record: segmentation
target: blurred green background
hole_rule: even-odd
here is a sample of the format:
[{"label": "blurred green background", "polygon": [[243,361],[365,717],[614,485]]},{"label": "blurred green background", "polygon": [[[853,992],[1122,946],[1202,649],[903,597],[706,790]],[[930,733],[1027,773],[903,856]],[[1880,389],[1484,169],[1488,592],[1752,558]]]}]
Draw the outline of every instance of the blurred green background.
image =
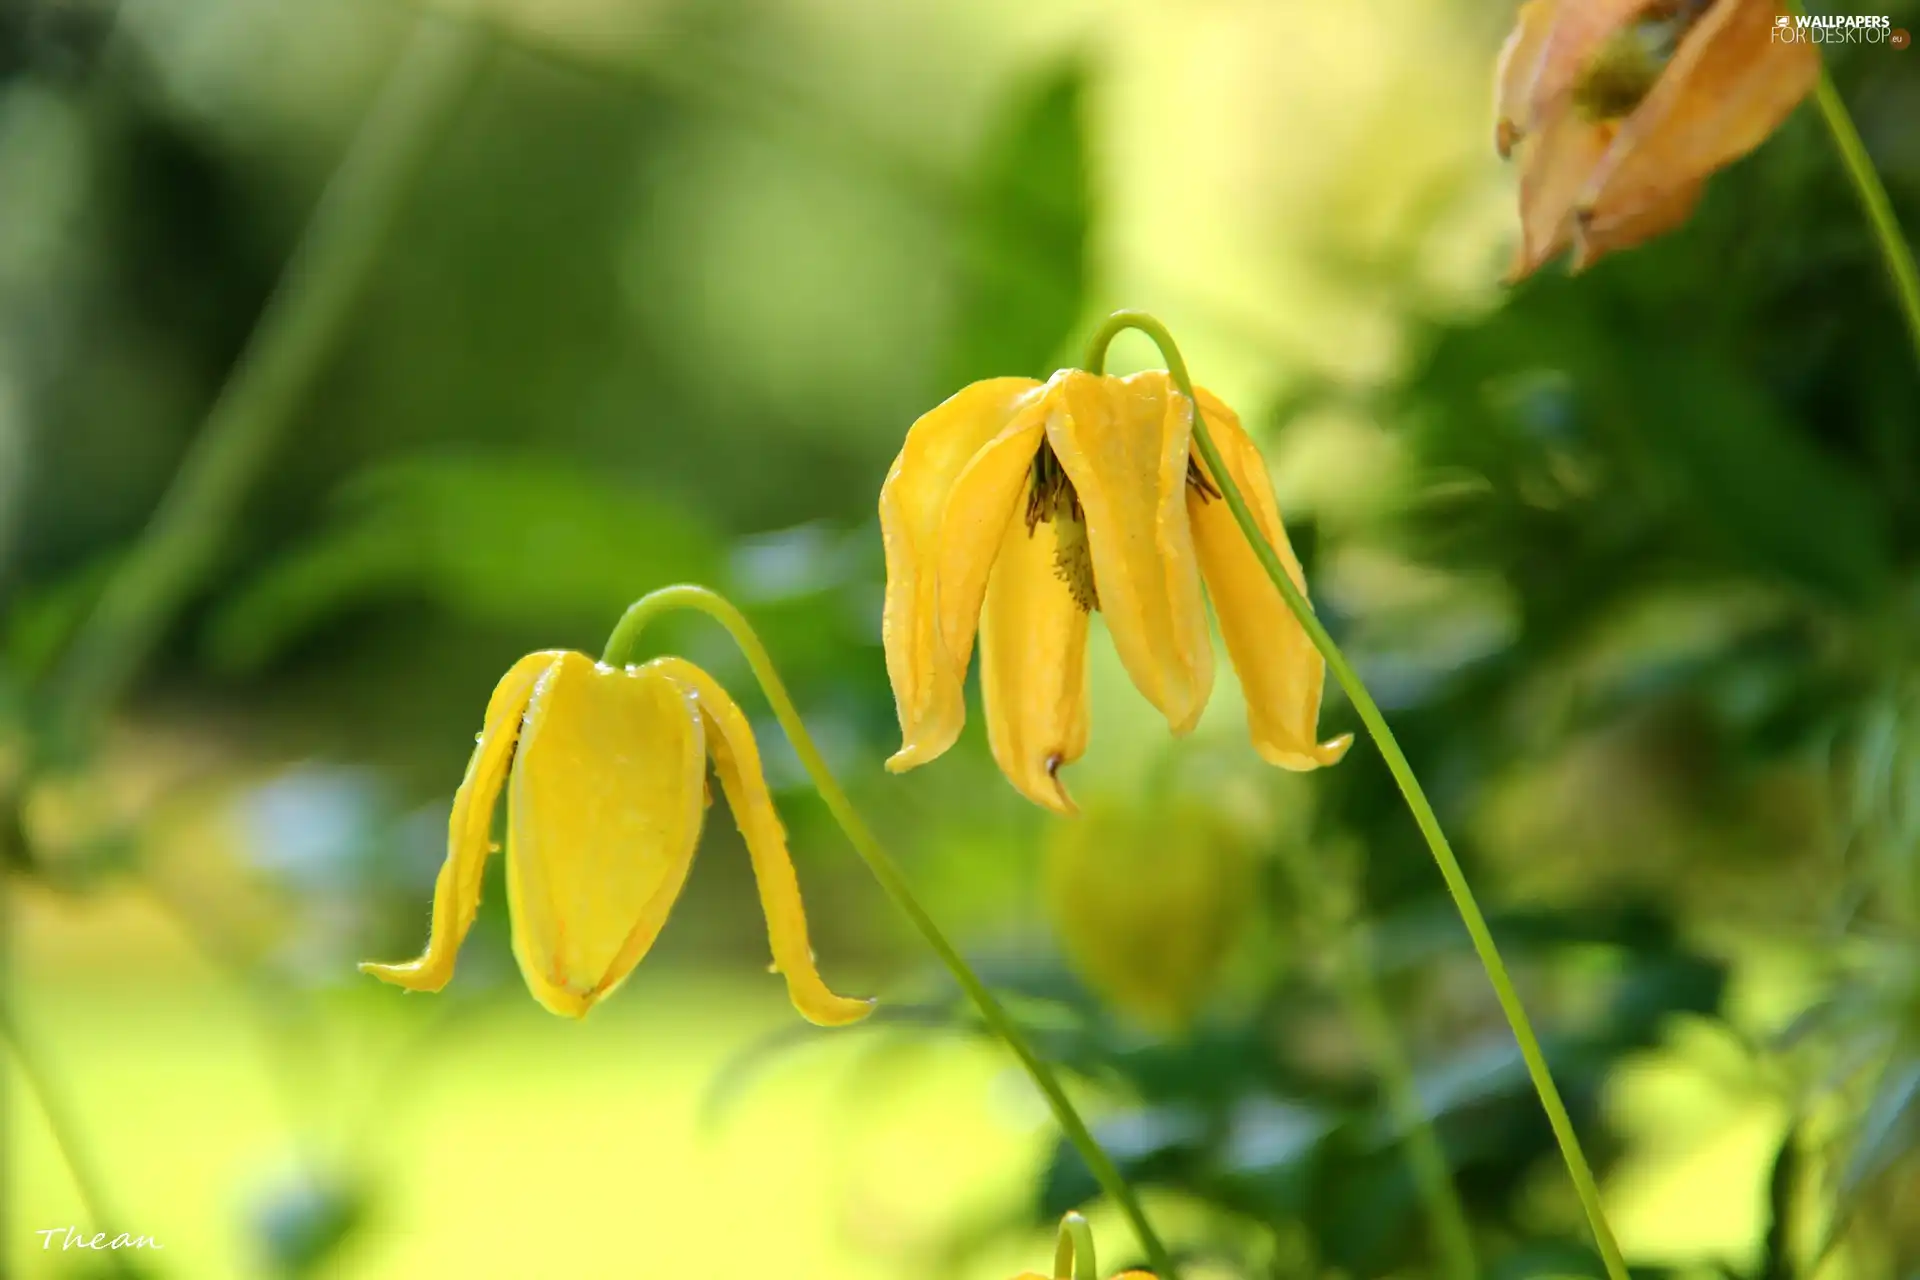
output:
[{"label": "blurred green background", "polygon": [[[878,487],[909,423],[970,378],[1053,370],[1115,306],[1151,309],[1260,437],[1319,607],[1396,724],[1495,919],[1633,1259],[1653,1276],[1796,1280],[1920,1276],[1920,382],[1854,196],[1811,109],[1715,183],[1686,229],[1577,278],[1498,287],[1514,235],[1513,178],[1492,155],[1487,80],[1511,9],[1466,1],[478,0],[473,8],[348,0],[13,0],[0,11],[0,767],[8,1027],[0,1257],[9,1276],[113,1275],[103,1257],[40,1247],[49,1227],[151,1235],[165,1250],[112,1256],[148,1276],[1004,1277],[1045,1263],[1057,1214],[1090,1205],[1112,1269],[1133,1247],[1003,1051],[984,1038],[838,835],[718,630],[676,622],[660,640],[718,673],[759,723],[829,984],[883,1001],[860,1030],[804,1027],[772,977],[744,851],[720,815],[657,950],[616,998],[576,1026],[539,1011],[513,971],[497,879],[447,993],[408,998],[352,968],[417,952],[451,796],[494,679],[532,648],[597,649],[626,602],[673,580],[713,584],[752,615],[837,768],[930,902],[1076,1085],[1195,1277],[1419,1277],[1438,1272],[1354,1001],[1384,1001],[1461,1188],[1490,1277],[1599,1275],[1537,1102],[1425,849],[1370,744],[1316,775],[1280,775],[1253,758],[1229,681],[1193,737],[1173,744],[1094,629],[1095,746],[1067,776],[1088,817],[1065,825],[1020,800],[992,768],[977,720],[947,759],[900,779],[878,769],[898,741],[879,646]],[[1833,67],[1908,228],[1920,227],[1920,52],[1839,50]],[[220,426],[244,436],[213,520],[181,531],[151,599],[111,586],[192,448]],[[52,1112],[97,1183],[95,1223],[47,1123]],[[1323,725],[1357,727],[1335,693]]]}]

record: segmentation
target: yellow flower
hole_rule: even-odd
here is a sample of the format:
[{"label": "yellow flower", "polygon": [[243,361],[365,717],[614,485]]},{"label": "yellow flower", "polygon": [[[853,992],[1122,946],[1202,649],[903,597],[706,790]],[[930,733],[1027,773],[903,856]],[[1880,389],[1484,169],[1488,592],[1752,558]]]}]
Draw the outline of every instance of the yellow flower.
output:
[{"label": "yellow flower", "polygon": [[[1111,1280],[1155,1280],[1154,1276],[1147,1272],[1135,1270],[1116,1274]],[[1037,1273],[1027,1272],[1020,1275],[1014,1280],[1051,1280]]]},{"label": "yellow flower", "polygon": [[1789,10],[1774,0],[1529,0],[1521,9],[1496,70],[1496,143],[1502,157],[1519,150],[1522,238],[1510,278],[1523,278],[1571,246],[1577,271],[1611,251],[1633,247],[1678,226],[1691,215],[1711,174],[1759,146],[1786,118],[1819,78],[1820,58],[1814,46],[1775,26]]},{"label": "yellow flower", "polygon": [[[1090,611],[1102,611],[1122,663],[1138,689],[1181,735],[1193,729],[1212,689],[1213,657],[1202,591],[1203,579],[1246,696],[1253,744],[1265,759],[1283,768],[1307,770],[1338,761],[1351,740],[1316,741],[1325,664],[1241,534],[1199,458],[1190,454],[1191,409],[1163,371],[1118,378],[1065,369],[1046,383],[1007,377],[971,384],[914,423],[882,489],[879,507],[888,570],[882,636],[904,741],[887,766],[899,772],[933,760],[953,745],[964,723],[963,681],[978,634],[987,736],[997,764],[1017,789],[1043,807],[1074,812],[1057,770],[1084,754],[1089,732],[1086,647]],[[1232,410],[1201,389],[1202,410],[1228,467],[1297,584],[1304,588],[1260,453]]]},{"label": "yellow flower", "polygon": [[872,1002],[842,998],[827,989],[814,967],[797,879],[764,778],[751,728],[739,708],[709,675],[682,659],[664,657],[634,668],[612,669],[575,652],[545,651],[522,658],[498,684],[452,810],[447,857],[436,884],[429,941],[422,957],[404,964],[361,964],[362,971],[414,991],[439,991],[453,975],[456,954],[476,915],[496,799],[507,788],[506,882],[515,956],[534,998],[554,1013],[579,1018],[627,977],[652,946],[684,884],[697,846],[708,797],[705,766],[710,757],[749,850],[767,920],[776,970],[785,975],[793,1004],[809,1020],[826,1026],[854,1022],[870,1012]]}]

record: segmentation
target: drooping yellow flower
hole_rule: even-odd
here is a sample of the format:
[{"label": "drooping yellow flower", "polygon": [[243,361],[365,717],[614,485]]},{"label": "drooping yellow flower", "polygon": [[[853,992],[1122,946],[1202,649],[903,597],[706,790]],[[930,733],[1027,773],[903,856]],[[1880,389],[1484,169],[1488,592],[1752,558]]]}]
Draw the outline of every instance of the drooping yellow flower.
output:
[{"label": "drooping yellow flower", "polygon": [[768,924],[775,969],[785,976],[793,1004],[810,1022],[839,1026],[867,1016],[872,1002],[839,997],[826,988],[814,966],[797,879],[746,717],[710,675],[680,658],[661,658],[635,667],[610,668],[576,652],[546,651],[524,657],[499,681],[451,813],[448,852],[436,885],[429,939],[424,955],[408,963],[359,966],[384,981],[416,991],[439,991],[453,975],[456,954],[476,915],[496,801],[505,788],[507,815],[506,882],[515,956],[533,996],[553,1013],[578,1018],[619,986],[651,948],[683,886],[696,850],[707,804],[706,767],[710,758],[747,845]]},{"label": "drooping yellow flower", "polygon": [[1791,11],[1775,0],[1527,0],[1501,54],[1496,73],[1496,144],[1502,156],[1519,152],[1522,238],[1510,278],[1523,278],[1570,247],[1576,271],[1612,251],[1633,247],[1678,226],[1691,215],[1711,174],[1754,149],[1776,130],[1819,79],[1820,54],[1792,25],[1777,26]]},{"label": "drooping yellow flower", "polygon": [[[1286,769],[1309,770],[1339,760],[1351,739],[1316,740],[1325,663],[1264,572],[1191,445],[1192,410],[1164,371],[1112,377],[1065,369],[1046,382],[1004,377],[970,385],[915,421],[882,489],[879,504],[887,571],[882,637],[904,743],[887,764],[896,773],[933,760],[954,744],[965,721],[963,682],[978,635],[987,734],[996,762],[1016,788],[1040,805],[1068,814],[1075,809],[1057,773],[1084,753],[1090,728],[1085,652],[1090,612],[1099,610],[1132,682],[1181,735],[1193,729],[1212,690],[1213,664],[1203,580],[1246,695],[1253,745],[1266,760]],[[1227,466],[1298,586],[1304,587],[1260,453],[1229,407],[1200,389],[1202,410]]]}]

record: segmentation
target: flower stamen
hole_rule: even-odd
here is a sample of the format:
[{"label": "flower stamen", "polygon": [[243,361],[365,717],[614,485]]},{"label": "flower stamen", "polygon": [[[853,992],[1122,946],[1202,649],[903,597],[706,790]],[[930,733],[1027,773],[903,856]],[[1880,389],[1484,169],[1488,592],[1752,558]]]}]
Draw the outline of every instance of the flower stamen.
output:
[{"label": "flower stamen", "polygon": [[1594,55],[1573,86],[1573,105],[1582,118],[1593,124],[1623,119],[1634,111],[1653,88],[1676,53],[1682,39],[1706,11],[1712,0],[1661,0],[1609,37]]},{"label": "flower stamen", "polygon": [[1024,520],[1030,537],[1042,521],[1050,521],[1063,514],[1072,521],[1083,521],[1083,513],[1077,492],[1049,443],[1043,439],[1031,467],[1029,496]]},{"label": "flower stamen", "polygon": [[1029,493],[1025,519],[1028,536],[1033,537],[1042,521],[1054,524],[1056,540],[1055,576],[1064,584],[1075,603],[1085,613],[1097,612],[1099,604],[1084,516],[1078,494],[1049,443],[1043,440],[1032,464]]},{"label": "flower stamen", "polygon": [[[1028,536],[1033,537],[1042,521],[1054,523],[1057,543],[1055,572],[1082,611],[1090,613],[1100,610],[1083,510],[1074,486],[1049,443],[1043,439],[1032,463],[1025,521]],[[1187,485],[1205,502],[1221,497],[1220,492],[1193,460],[1188,461]]]}]

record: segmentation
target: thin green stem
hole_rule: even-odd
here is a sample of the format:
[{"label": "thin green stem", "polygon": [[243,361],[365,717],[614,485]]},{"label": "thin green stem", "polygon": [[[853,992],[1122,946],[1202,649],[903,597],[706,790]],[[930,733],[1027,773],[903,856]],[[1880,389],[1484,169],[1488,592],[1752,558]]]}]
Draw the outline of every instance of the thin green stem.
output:
[{"label": "thin green stem", "polygon": [[253,479],[265,465],[316,377],[378,260],[380,247],[401,209],[412,179],[479,73],[488,44],[479,26],[465,21],[429,15],[420,19],[408,46],[323,192],[278,285],[146,529],[109,582],[69,648],[52,690],[61,735],[84,731],[133,679],[180,604],[206,575]]},{"label": "thin green stem", "polygon": [[[1465,875],[1417,778],[1379,708],[1352,665],[1328,634],[1259,527],[1230,471],[1225,466],[1202,413],[1193,414],[1193,441],[1238,525],[1285,602],[1301,624],[1356,709],[1395,780],[1433,856],[1514,1035],[1586,1215],[1610,1280],[1630,1280],[1627,1269],[1605,1215],[1597,1184],[1531,1024]],[[1103,368],[1106,350],[1115,336],[1126,329],[1137,329],[1157,344],[1176,387],[1195,405],[1193,382],[1170,334],[1156,318],[1139,311],[1119,311],[1108,317],[1091,341],[1085,368],[1097,373]]]},{"label": "thin green stem", "polygon": [[976,1007],[985,1024],[1007,1044],[1045,1098],[1054,1117],[1099,1184],[1126,1215],[1160,1280],[1178,1280],[1172,1260],[1151,1226],[1133,1190],[1078,1113],[1050,1065],[1040,1058],[1022,1031],[919,902],[902,870],[864,822],[819,751],[762,643],[744,615],[725,598],[699,585],[676,585],[653,591],[628,609],[609,638],[601,661],[619,667],[631,662],[644,629],[665,613],[686,609],[703,613],[720,623],[740,649],[801,762],[834,819],[897,908],[908,918]]},{"label": "thin green stem", "polygon": [[1062,1217],[1058,1230],[1054,1270],[1055,1280],[1099,1280],[1092,1232],[1086,1218],[1079,1213],[1070,1211]]},{"label": "thin green stem", "polygon": [[[20,1075],[41,1110],[49,1132],[66,1165],[73,1184],[93,1230],[115,1234],[128,1224],[114,1213],[97,1172],[78,1135],[78,1127],[52,1073],[46,1070],[37,1052],[26,1038],[8,1002],[0,997],[0,1037],[6,1041],[19,1068]],[[129,1276],[133,1271],[116,1252],[109,1252],[108,1261],[115,1273]]]},{"label": "thin green stem", "polygon": [[1381,1079],[1389,1105],[1404,1133],[1407,1163],[1426,1207],[1435,1250],[1446,1275],[1456,1280],[1473,1280],[1479,1273],[1468,1216],[1460,1198],[1443,1147],[1420,1097],[1414,1069],[1389,1015],[1374,975],[1370,935],[1330,902],[1331,895],[1323,888],[1323,870],[1304,865],[1304,850],[1289,841],[1281,859],[1298,896],[1316,924],[1330,932],[1334,985]]},{"label": "thin green stem", "polygon": [[[1916,363],[1920,365],[1920,274],[1911,245],[1904,236],[1888,192],[1824,61],[1815,91],[1815,99],[1879,245],[1913,347]],[[1792,5],[1796,12],[1803,12],[1797,2]]]}]

